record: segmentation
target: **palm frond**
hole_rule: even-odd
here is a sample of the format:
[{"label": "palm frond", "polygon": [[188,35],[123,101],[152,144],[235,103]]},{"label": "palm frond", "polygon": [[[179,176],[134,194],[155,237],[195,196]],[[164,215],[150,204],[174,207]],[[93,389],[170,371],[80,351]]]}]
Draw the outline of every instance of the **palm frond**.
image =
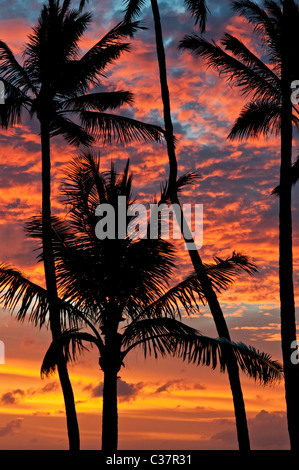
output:
[{"label": "palm frond", "polygon": [[105,48],[108,45],[116,41],[118,41],[122,38],[128,37],[133,38],[136,32],[140,29],[145,29],[145,28],[140,21],[133,21],[129,22],[125,21],[121,21],[104,36],[101,40],[101,47]]},{"label": "palm frond", "polygon": [[62,135],[67,142],[71,145],[78,147],[82,145],[86,147],[90,146],[95,139],[78,124],[62,115],[58,113],[56,113],[54,118],[51,123],[50,129],[50,133],[51,137]]},{"label": "palm frond", "polygon": [[[95,302],[96,292],[93,291],[95,285],[90,280],[87,274],[91,268],[91,250],[86,248],[86,243],[82,243],[82,239],[79,239],[74,228],[64,220],[54,215],[51,221],[53,250],[55,257],[56,275],[59,295],[62,301],[69,305],[73,305],[75,309],[85,312],[87,307],[89,311],[93,308]],[[40,216],[31,219],[25,226],[26,231],[31,237],[39,240],[39,260],[43,261],[42,238],[42,221]]]},{"label": "palm frond", "polygon": [[[179,176],[177,179],[176,184],[176,188],[177,192],[181,192],[185,186],[192,185],[199,179],[199,175],[197,173],[193,172],[188,172]],[[161,186],[160,199],[160,203],[165,203],[168,199],[169,194],[168,187],[168,183],[166,180]]]},{"label": "palm frond", "polygon": [[235,276],[243,272],[250,275],[254,275],[257,271],[257,266],[252,262],[248,256],[243,254],[239,252],[234,251],[231,256],[224,259],[218,257],[214,257],[214,264],[204,264],[206,272],[210,278],[214,288],[219,292],[220,292],[234,282]]},{"label": "palm frond", "polygon": [[199,179],[199,175],[197,173],[193,172],[188,172],[178,177],[176,184],[178,192],[179,191],[180,191],[186,186],[194,184]]},{"label": "palm frond", "polygon": [[[81,153],[72,160],[65,170],[66,178],[63,186],[62,193],[63,201],[70,209],[73,222],[78,216],[78,221],[81,221],[87,217],[88,219],[92,210],[94,213],[95,206],[101,203],[107,202],[106,179],[106,175],[100,172],[100,157],[90,150]],[[93,207],[89,210],[89,204],[90,200],[95,203],[90,205]],[[86,225],[83,224],[81,228]]]},{"label": "palm frond", "polygon": [[247,20],[253,27],[253,32],[256,33],[261,41],[262,46],[266,49],[269,56],[269,60],[274,66],[274,70],[280,73],[281,52],[281,36],[282,14],[282,3],[270,0],[264,0],[264,8],[262,8],[255,2],[249,0],[233,1],[233,9]]},{"label": "palm frond", "polygon": [[205,0],[185,0],[185,3],[192,16],[195,18],[195,24],[199,24],[200,32],[202,33],[204,32],[206,27],[207,15],[209,11]]},{"label": "palm frond", "polygon": [[124,291],[126,294],[125,306],[129,317],[134,318],[137,312],[146,308],[146,306],[150,305],[154,298],[160,297],[168,284],[170,280],[174,265],[174,249],[172,245],[165,240],[159,239],[142,239],[130,244],[126,254],[126,267],[123,271],[121,279],[122,279]]},{"label": "palm frond", "polygon": [[[175,286],[170,289],[153,302],[148,305],[141,311],[141,315],[146,316],[169,316],[173,318],[178,315],[181,316],[181,307],[185,310],[188,315],[200,310],[200,304],[206,304],[206,300],[204,291],[198,278],[197,274],[193,273]],[[256,266],[247,256],[240,253],[233,252],[231,256],[224,259],[217,257],[214,258],[214,263],[203,265],[215,291],[221,293],[233,284],[237,276],[244,272],[252,276],[257,270]]]},{"label": "palm frond", "polygon": [[83,127],[89,132],[93,133],[98,138],[109,144],[113,141],[116,141],[122,143],[129,143],[133,141],[142,142],[147,141],[160,142],[164,135],[164,131],[160,126],[144,123],[140,121],[126,117],[92,111],[82,111],[80,114]]},{"label": "palm frond", "polygon": [[145,0],[125,0],[124,3],[126,6],[124,12],[125,12],[125,16],[124,18],[126,22],[131,22],[135,17],[139,17],[141,13],[142,9],[146,3]]},{"label": "palm frond", "polygon": [[16,88],[26,95],[30,91],[37,95],[37,90],[31,81],[25,69],[19,64],[10,48],[9,48],[7,44],[0,40],[0,74],[12,87]]},{"label": "palm frond", "polygon": [[13,268],[6,264],[2,263],[0,265],[0,303],[3,308],[7,308],[13,312],[17,310],[17,319],[23,321],[28,314],[28,319],[36,325],[42,326],[46,321],[47,316],[49,309],[46,290],[29,280],[18,270]]},{"label": "palm frond", "polygon": [[132,105],[133,101],[133,96],[131,92],[125,91],[115,91],[111,92],[92,93],[80,96],[73,97],[64,101],[62,105],[64,109],[68,110],[71,109],[78,111],[83,110],[96,110],[100,112],[103,112],[109,109],[116,109],[120,107],[125,104]]},{"label": "palm frond", "polygon": [[[291,175],[292,185],[295,185],[299,179],[299,157],[298,155],[293,165],[292,166]],[[272,194],[276,196],[279,196],[280,192],[280,184],[273,189]]]},{"label": "palm frond", "polygon": [[228,136],[228,139],[242,139],[246,137],[257,138],[262,135],[266,137],[270,131],[277,134],[280,132],[280,121],[281,119],[280,106],[273,102],[269,101],[255,100],[257,101],[252,101],[246,104],[241,111],[239,116],[235,121],[231,130]]},{"label": "palm frond", "polygon": [[12,96],[12,93],[10,93],[10,96],[5,98],[5,103],[0,106],[0,123],[1,127],[6,129],[11,126],[13,127],[21,122],[23,110],[25,109],[28,100],[22,96],[16,93],[15,97]]},{"label": "palm frond", "polygon": [[218,71],[220,75],[224,74],[228,81],[233,81],[238,87],[242,88],[242,94],[245,96],[251,95],[253,99],[263,99],[270,96],[274,99],[279,97],[278,89],[273,86],[273,80],[272,73],[269,81],[270,72],[266,77],[265,72],[262,76],[254,69],[244,63],[226,52],[218,45],[214,41],[210,42],[195,34],[185,36],[179,45],[180,49],[189,49],[193,55],[197,57],[203,57],[206,61],[207,65]]},{"label": "palm frond", "polygon": [[283,372],[282,365],[277,361],[272,359],[270,355],[255,349],[242,343],[236,343],[223,338],[214,339],[198,335],[181,335],[176,338],[176,342],[173,344],[175,356],[179,357],[193,364],[211,366],[214,370],[218,365],[221,372],[226,372],[228,361],[230,361],[233,354],[237,360],[237,362],[242,372],[262,384],[267,384],[277,382],[282,378]]},{"label": "palm frond", "polygon": [[235,343],[223,338],[213,338],[204,336],[195,329],[177,320],[168,318],[151,318],[133,323],[127,326],[122,337],[122,346],[125,348],[122,354],[123,358],[133,349],[140,345],[145,356],[152,355],[156,357],[159,355],[171,354],[196,365],[205,365],[214,369],[219,366],[221,373],[226,371],[228,362],[233,354],[237,360],[238,364],[243,372],[251,378],[263,384],[273,383],[282,379],[282,367],[278,361],[272,359],[270,355],[259,351],[252,347],[241,343]]},{"label": "palm frond", "polygon": [[75,361],[79,353],[80,354],[87,349],[83,344],[83,342],[89,342],[91,345],[94,344],[98,346],[98,342],[96,337],[90,333],[82,332],[72,329],[74,330],[67,330],[65,331],[51,343],[44,357],[41,368],[41,376],[46,377],[55,374],[57,365],[61,355],[62,350],[66,362]]},{"label": "palm frond", "polygon": [[137,30],[142,28],[140,22],[134,22],[130,23],[124,22],[120,22],[113,28],[91,48],[77,61],[72,61],[68,73],[72,84],[72,74],[74,83],[80,88],[80,81],[83,84],[85,89],[92,84],[97,84],[101,76],[105,76],[105,71],[107,67],[117,60],[124,52],[128,52],[130,50],[130,46],[128,42],[122,42],[121,39],[128,37],[133,37]]},{"label": "palm frond", "polygon": [[[31,281],[18,270],[6,264],[0,263],[0,303],[1,307],[9,310],[13,313],[16,312],[16,318],[22,322],[26,319],[31,322],[36,326],[42,327],[44,325],[48,326],[48,319],[49,309],[48,298],[46,289]],[[89,316],[81,312],[71,303],[59,298],[58,300],[61,318],[61,324],[63,328],[69,327],[76,328],[83,324],[91,326]]]},{"label": "palm frond", "polygon": [[265,9],[268,16],[275,24],[279,24],[282,19],[282,1],[280,0],[277,1],[273,0],[264,0]]},{"label": "palm frond", "polygon": [[265,9],[261,8],[256,2],[249,0],[241,0],[239,1],[233,1],[233,9],[241,15],[247,19],[247,21],[253,25],[255,31],[259,33],[262,36],[270,38],[274,41],[279,42],[279,35],[278,20],[281,20],[282,16],[282,13],[279,6],[277,2],[271,1],[265,1]]},{"label": "palm frond", "polygon": [[161,318],[149,318],[130,323],[129,325],[124,328],[124,332],[122,336],[122,346],[124,349],[122,352],[122,357],[124,357],[133,349],[139,345],[143,350],[144,356],[153,355],[156,357],[159,355],[165,356],[173,351],[173,340],[184,335],[195,335],[196,330],[177,320],[170,318],[163,317]]},{"label": "palm frond", "polygon": [[6,79],[2,76],[0,76],[0,80],[3,82],[5,89],[5,103],[0,106],[0,123],[1,127],[7,129],[10,125],[12,127],[21,122],[21,119],[23,110],[31,111],[32,105],[32,101],[30,97],[25,94],[22,90],[13,85]]},{"label": "palm frond", "polygon": [[[108,45],[104,48],[99,45],[94,47],[83,56],[79,61],[70,63],[68,74],[69,76],[73,75],[74,86],[72,88],[79,91],[81,89],[87,91],[89,85],[99,85],[101,78],[105,77],[106,69],[121,56],[125,52],[130,52],[130,47],[129,43],[120,43]],[[72,85],[72,78],[71,83]]]},{"label": "palm frond", "polygon": [[280,79],[262,60],[246,47],[244,43],[237,38],[231,35],[232,34],[225,33],[221,41],[227,51],[230,51],[233,55],[233,56],[239,60],[252,70],[256,72],[259,76],[264,78],[270,86],[267,95],[267,90],[264,95],[264,99],[268,98],[269,99],[274,100],[275,98],[279,100],[281,87],[280,83]]}]

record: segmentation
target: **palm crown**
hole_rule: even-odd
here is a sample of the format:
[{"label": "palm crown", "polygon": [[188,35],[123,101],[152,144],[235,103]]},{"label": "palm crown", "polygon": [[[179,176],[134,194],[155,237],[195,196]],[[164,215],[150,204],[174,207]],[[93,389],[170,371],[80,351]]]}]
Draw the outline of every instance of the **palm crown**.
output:
[{"label": "palm crown", "polygon": [[[223,47],[196,34],[186,36],[180,43],[179,48],[190,50],[195,56],[204,58],[209,66],[214,68],[242,89],[243,96],[252,98],[242,109],[229,134],[229,138],[259,137],[261,135],[266,135],[270,132],[279,133],[281,116],[281,72],[282,50],[282,11],[278,3],[270,0],[265,0],[265,10],[256,3],[249,0],[233,1],[233,9],[246,19],[253,28],[254,33],[260,38],[260,47],[266,58],[264,62],[240,40],[231,34],[225,33],[220,43]],[[298,48],[299,40],[298,27],[299,15],[298,6],[292,1],[292,21],[289,25],[292,39],[289,46],[295,52]],[[292,81],[297,78],[299,72],[297,62],[293,60],[290,64]],[[293,123],[298,126],[298,110],[293,105]]]},{"label": "palm crown", "polygon": [[163,133],[161,128],[109,112],[125,104],[132,105],[133,97],[129,91],[90,92],[90,87],[101,86],[106,68],[129,49],[129,43],[121,41],[126,37],[133,36],[139,26],[138,22],[132,23],[119,23],[91,48],[85,53],[80,55],[79,43],[92,18],[91,14],[70,9],[70,0],[65,0],[61,6],[59,1],[51,0],[43,8],[37,26],[33,29],[24,52],[24,62],[21,66],[5,42],[0,41],[0,78],[4,82],[6,93],[5,105],[0,108],[1,126],[6,127],[20,122],[23,110],[27,110],[33,118],[35,114],[40,120],[45,114],[49,121],[51,136],[62,135],[70,143],[76,145],[89,145],[94,139],[91,133],[105,141],[117,140],[127,142],[133,139],[143,140],[148,139],[159,141]]},{"label": "palm crown", "polygon": [[[127,207],[132,203],[131,192],[132,179],[128,172],[128,163],[122,175],[118,176],[113,168],[104,174],[99,171],[99,160],[90,153],[75,159],[69,167],[68,179],[63,192],[65,202],[69,207],[69,215],[67,219],[52,217],[52,235],[56,264],[60,311],[63,328],[62,334],[54,339],[45,356],[42,367],[42,374],[48,374],[56,370],[57,353],[63,346],[66,360],[75,358],[78,351],[82,350],[84,341],[95,344],[99,351],[100,365],[104,373],[103,430],[103,449],[115,449],[117,444],[117,396],[116,388],[117,374],[131,349],[142,346],[144,354],[164,355],[169,353],[198,364],[205,364],[214,368],[219,364],[222,371],[226,370],[226,348],[231,347],[242,370],[264,384],[281,376],[281,366],[267,355],[245,345],[232,343],[223,338],[219,340],[202,336],[198,331],[181,322],[182,308],[189,314],[207,301],[196,273],[192,273],[178,285],[169,287],[174,265],[174,249],[170,243],[159,238],[153,240],[149,239],[132,240],[129,235],[123,239],[97,239],[95,232],[95,208],[99,202],[111,204],[117,210],[118,196],[126,196]],[[49,308],[47,291],[26,279],[20,272],[5,265],[0,265],[0,302],[4,307],[18,310],[18,317],[21,321],[29,314],[29,319],[40,325],[46,323]],[[226,259],[215,258],[214,263],[204,266],[215,290],[220,292],[229,287],[240,272],[255,273],[256,267],[243,255],[234,253]],[[42,223],[40,217],[35,217],[26,226],[28,233],[39,241],[42,237]],[[90,327],[91,332],[79,330],[84,326]]]},{"label": "palm crown", "polygon": [[[75,302],[77,308],[83,312],[98,319],[103,326],[106,321],[118,323],[125,318],[132,320],[139,316],[145,309],[153,314],[153,305],[158,313],[158,305],[160,314],[168,301],[177,299],[188,310],[194,306],[205,302],[203,293],[194,273],[189,275],[182,283],[165,292],[173,273],[175,256],[173,246],[167,241],[160,238],[153,239],[147,238],[135,240],[130,237],[100,240],[96,237],[95,226],[99,219],[95,210],[98,204],[109,203],[115,210],[115,219],[118,220],[118,196],[125,196],[126,210],[134,201],[132,197],[132,175],[129,175],[129,162],[122,174],[118,175],[113,167],[108,172],[100,172],[100,160],[90,152],[75,158],[66,171],[67,178],[62,193],[62,198],[68,210],[68,218],[64,220],[56,216],[52,216],[52,236],[60,298],[65,302]],[[226,260],[215,258],[215,264],[205,265],[214,286],[219,292],[228,287],[237,273],[243,271],[252,274],[257,268],[243,255],[235,253]],[[38,216],[26,224],[26,230],[29,236],[42,240],[42,219]],[[177,302],[175,309],[168,309],[168,315],[173,316],[180,312]],[[128,223],[133,216],[127,216]],[[41,249],[40,260],[44,256]]]},{"label": "palm crown", "polygon": [[[118,196],[126,196],[127,207],[132,203],[131,194],[132,177],[128,173],[128,163],[122,175],[117,175],[113,167],[109,172],[99,172],[99,159],[90,153],[75,158],[69,167],[68,180],[63,191],[64,202],[69,207],[68,218],[52,217],[52,234],[56,263],[58,287],[62,319],[65,326],[64,338],[67,330],[73,331],[85,321],[90,325],[96,325],[104,339],[96,341],[97,346],[106,344],[104,338],[110,334],[118,336],[122,322],[126,323],[123,338],[123,346],[130,346],[130,351],[136,339],[138,344],[144,343],[146,352],[150,341],[155,351],[162,352],[173,350],[173,342],[167,342],[167,337],[177,340],[178,351],[184,354],[178,337],[195,331],[175,319],[181,319],[182,308],[189,314],[199,309],[201,304],[206,304],[205,295],[196,274],[193,272],[177,285],[169,286],[174,270],[175,251],[173,247],[168,241],[161,239],[144,239],[132,240],[129,235],[123,239],[112,239],[99,240],[96,236],[94,228],[96,223],[95,208],[100,202],[108,202],[116,208],[116,220]],[[20,272],[2,264],[0,271],[1,304],[6,308],[18,309],[18,318],[23,321],[29,313],[29,319],[36,324],[42,325],[47,321],[48,307],[46,291],[24,277]],[[256,266],[244,255],[235,252],[226,259],[215,258],[213,262],[204,266],[215,290],[220,293],[231,285],[239,274],[243,272],[250,274],[256,273]],[[37,216],[27,223],[26,230],[31,237],[41,240],[42,236],[41,218]],[[160,340],[161,335],[165,338],[164,345]],[[38,257],[43,258],[42,249]],[[187,341],[188,347],[192,344]],[[261,373],[261,368],[256,376]]]}]

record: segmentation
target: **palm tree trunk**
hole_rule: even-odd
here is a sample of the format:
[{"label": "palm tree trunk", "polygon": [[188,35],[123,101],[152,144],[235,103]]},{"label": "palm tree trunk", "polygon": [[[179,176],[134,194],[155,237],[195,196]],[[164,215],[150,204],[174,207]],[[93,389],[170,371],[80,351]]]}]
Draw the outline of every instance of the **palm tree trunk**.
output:
[{"label": "palm tree trunk", "polygon": [[285,0],[283,10],[284,21],[283,28],[283,36],[285,39],[283,43],[281,76],[282,90],[281,131],[281,157],[280,180],[279,217],[279,270],[281,317],[281,340],[285,382],[285,391],[287,411],[287,417],[291,448],[293,450],[299,449],[299,435],[298,431],[299,413],[299,404],[298,400],[299,384],[299,373],[298,364],[292,364],[290,357],[291,343],[296,340],[296,326],[293,275],[292,234],[292,222],[291,199],[292,181],[291,177],[292,157],[292,108],[290,96],[291,88],[290,89],[291,79],[289,65],[291,60],[289,48],[291,43],[288,39],[288,18],[291,13],[289,9],[291,2]]},{"label": "palm tree trunk", "polygon": [[107,452],[113,452],[117,450],[118,442],[118,420],[117,397],[117,375],[122,365],[121,352],[121,344],[122,336],[117,332],[119,324],[117,320],[115,323],[112,319],[111,323],[107,322],[105,326],[105,345],[100,357],[99,362],[100,366],[104,373],[103,397],[102,416],[102,451]]},{"label": "palm tree trunk", "polygon": [[[157,0],[151,0],[151,3],[155,25],[156,45],[160,76],[161,92],[163,107],[165,127],[165,135],[169,160],[169,171],[168,194],[172,203],[180,206],[176,190],[177,168],[177,163],[173,130],[171,115],[169,91],[167,81],[167,74],[165,54],[159,10]],[[229,380],[233,398],[236,419],[236,423],[239,446],[240,450],[250,450],[250,444],[245,407],[236,358],[231,352],[227,352],[228,363],[227,366]],[[221,308],[210,281],[205,271],[199,254],[197,250],[188,250],[191,261],[203,288],[219,336],[230,340],[228,328]],[[183,214],[181,209],[181,217],[183,220]]]},{"label": "palm tree trunk", "polygon": [[[240,450],[250,450],[250,444],[245,406],[237,362],[235,357],[231,350],[227,348],[226,355],[227,369],[230,386],[232,393],[236,421],[236,425],[239,447]],[[218,336],[231,340],[229,332],[223,313],[216,295],[213,289],[210,281],[207,275],[197,250],[190,250],[189,253],[191,259],[195,270],[200,281],[217,329]]]},{"label": "palm tree trunk", "polygon": [[156,49],[158,61],[161,90],[161,96],[163,105],[163,109],[165,128],[165,136],[169,161],[169,168],[168,191],[176,187],[177,173],[177,162],[175,148],[175,144],[171,114],[169,90],[168,86],[166,62],[162,31],[159,8],[158,5],[157,0],[151,0],[151,5],[153,14],[155,30]]},{"label": "palm tree trunk", "polygon": [[117,450],[118,440],[118,423],[117,400],[117,369],[108,367],[104,371],[103,401],[102,424],[102,451],[107,452],[113,452]]},{"label": "palm tree trunk", "polygon": [[[53,340],[61,334],[60,313],[58,302],[55,268],[51,231],[51,178],[50,149],[50,141],[49,124],[47,118],[40,119],[41,131],[42,171],[42,229],[43,253],[44,267],[49,306],[49,313],[50,327]],[[78,451],[80,447],[79,431],[76,413],[74,397],[62,349],[61,349],[57,363],[59,377],[63,393],[65,405],[69,443],[69,449],[73,451]]]}]

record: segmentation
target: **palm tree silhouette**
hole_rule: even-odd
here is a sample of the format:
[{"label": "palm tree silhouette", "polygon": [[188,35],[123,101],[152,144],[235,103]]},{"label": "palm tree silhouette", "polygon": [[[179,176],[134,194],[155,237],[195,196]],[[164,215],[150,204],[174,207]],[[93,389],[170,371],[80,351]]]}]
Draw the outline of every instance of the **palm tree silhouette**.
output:
[{"label": "palm tree silhouette", "polygon": [[[124,91],[89,93],[89,87],[101,84],[101,78],[107,66],[111,64],[124,52],[129,50],[129,44],[121,40],[128,36],[132,36],[139,26],[137,22],[129,24],[121,23],[111,30],[89,50],[80,57],[78,44],[91,20],[91,14],[81,12],[70,8],[70,0],[49,0],[48,4],[43,6],[37,25],[32,32],[24,52],[24,65],[18,63],[10,48],[0,40],[0,78],[5,85],[6,95],[5,104],[0,106],[0,120],[2,127],[6,128],[21,122],[23,112],[27,111],[31,117],[37,117],[40,127],[42,170],[42,202],[44,267],[47,291],[49,296],[50,326],[53,338],[61,334],[61,330],[51,232],[51,173],[50,138],[61,134],[69,144],[86,146],[91,144],[96,137],[108,142],[113,139],[124,142],[129,142],[134,139],[159,141],[163,133],[159,127],[146,124],[139,121],[109,113],[123,104],[132,104],[132,94]],[[72,389],[62,353],[58,368],[65,402],[70,444],[70,449],[75,450],[79,448],[79,434]]]},{"label": "palm tree silhouette", "polygon": [[[180,208],[180,217],[182,221],[183,235],[186,242],[191,262],[204,290],[207,301],[219,336],[230,340],[230,334],[220,305],[215,291],[204,268],[204,264],[194,244],[190,244],[193,240],[180,205],[177,189],[177,161],[175,145],[175,139],[171,114],[170,97],[167,76],[167,69],[160,14],[157,0],[151,0],[151,4],[155,28],[156,51],[159,69],[160,84],[163,107],[165,134],[169,164],[169,173],[167,189],[165,196],[165,200],[169,200]],[[250,450],[250,445],[245,407],[237,363],[234,356],[232,354],[228,361],[228,365],[227,369],[234,405],[238,438],[239,446],[240,450]],[[205,0],[185,0],[185,4],[199,26],[201,33],[205,30],[206,21],[208,9]],[[129,22],[135,17],[139,15],[144,4],[144,0],[126,0],[126,5],[125,20]],[[226,353],[230,356],[230,350]]]},{"label": "palm tree silhouette", "polygon": [[[104,375],[102,430],[102,450],[114,452],[117,448],[118,426],[117,401],[117,376],[129,352],[137,347],[142,347],[145,356],[171,354],[197,364],[203,364],[215,368],[218,364],[222,371],[226,370],[228,349],[232,350],[235,358],[244,372],[265,384],[280,378],[281,366],[269,356],[243,344],[231,343],[224,339],[219,340],[203,336],[196,330],[181,322],[181,309],[190,314],[206,302],[205,295],[197,276],[194,272],[176,286],[168,287],[174,272],[174,249],[170,243],[160,238],[134,240],[128,235],[122,239],[98,239],[95,233],[96,221],[95,210],[99,203],[108,204],[115,208],[115,222],[119,221],[118,196],[125,196],[127,209],[132,203],[131,191],[132,179],[128,172],[128,163],[121,176],[112,168],[110,172],[99,172],[99,160],[91,154],[86,154],[73,160],[66,173],[68,178],[64,191],[65,203],[69,205],[68,218],[52,217],[52,236],[55,255],[61,314],[65,320],[63,333],[52,342],[45,356],[42,366],[42,373],[47,375],[56,370],[58,346],[63,345],[65,356],[68,360],[76,357],[83,347],[83,342],[95,344],[99,351],[99,362]],[[20,272],[5,265],[0,265],[0,302],[3,307],[18,311],[18,319],[23,320],[29,312],[29,318],[37,324],[43,324],[50,309],[46,290],[28,281]],[[243,255],[235,253],[226,259],[215,258],[214,262],[204,267],[215,289],[220,292],[228,288],[239,273],[253,274],[257,268]],[[35,217],[27,225],[27,231],[31,236],[40,240],[42,236],[41,217]],[[79,330],[85,325],[91,329],[91,333]],[[44,255],[41,249],[40,259]]]},{"label": "palm tree silhouette", "polygon": [[186,37],[180,42],[180,47],[191,51],[195,56],[204,58],[209,65],[217,70],[242,89],[243,94],[250,97],[250,101],[243,107],[229,134],[230,139],[256,138],[271,133],[281,134],[281,144],[280,184],[273,192],[279,195],[279,271],[281,318],[281,339],[284,370],[288,425],[291,447],[295,449],[299,447],[299,436],[297,430],[299,415],[299,408],[297,396],[299,388],[299,368],[290,361],[290,349],[292,342],[296,340],[296,327],[293,276],[291,188],[297,181],[298,162],[292,163],[292,147],[293,125],[298,126],[298,110],[291,100],[291,82],[299,77],[298,63],[294,60],[299,42],[298,30],[299,20],[299,12],[298,7],[293,0],[286,0],[282,2],[264,1],[264,10],[252,0],[233,1],[233,8],[251,24],[255,33],[260,37],[263,50],[269,57],[270,66],[251,51],[236,37],[226,33],[221,40],[222,47],[195,34]]}]

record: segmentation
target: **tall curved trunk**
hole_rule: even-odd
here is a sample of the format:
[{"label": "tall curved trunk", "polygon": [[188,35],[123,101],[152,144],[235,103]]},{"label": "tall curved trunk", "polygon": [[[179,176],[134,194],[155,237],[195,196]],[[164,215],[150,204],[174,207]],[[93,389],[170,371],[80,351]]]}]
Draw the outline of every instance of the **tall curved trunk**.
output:
[{"label": "tall curved trunk", "polygon": [[[49,305],[49,318],[51,331],[53,341],[61,334],[60,313],[59,309],[56,280],[55,265],[52,242],[51,229],[51,172],[50,149],[50,140],[49,123],[46,117],[40,118],[41,140],[42,166],[42,231],[43,255],[45,276]],[[63,393],[65,405],[69,443],[69,449],[73,451],[78,451],[80,447],[79,429],[78,425],[73,392],[63,352],[61,347],[57,364],[59,378]]]},{"label": "tall curved trunk", "polygon": [[289,27],[288,20],[291,14],[292,1],[286,0],[283,7],[283,35],[282,66],[281,73],[282,95],[281,126],[281,157],[279,211],[279,271],[280,293],[281,337],[281,342],[285,381],[285,391],[288,427],[290,439],[291,449],[296,451],[299,447],[299,435],[298,431],[299,411],[298,393],[299,389],[299,364],[292,364],[290,359],[291,345],[296,339],[296,326],[293,275],[292,230],[291,194],[292,186],[291,170],[292,164],[292,106],[290,96],[291,90],[290,86],[292,78],[290,71],[291,61],[295,59],[292,55],[292,41],[289,35]]},{"label": "tall curved trunk", "polygon": [[[157,0],[151,0],[151,4],[154,18],[156,41],[156,46],[159,68],[165,127],[165,135],[169,160],[169,171],[168,194],[172,203],[180,206],[176,190],[177,170],[177,164],[173,128],[171,114],[165,54],[159,10]],[[231,352],[227,351],[227,367],[229,380],[232,393],[235,412],[238,441],[240,450],[250,450],[250,444],[245,407],[236,358]],[[221,308],[210,281],[204,269],[202,261],[198,251],[190,249],[189,255],[195,270],[200,281],[216,326],[217,331],[219,336],[230,340],[229,331]],[[183,218],[183,214],[181,209],[181,218]]]}]

